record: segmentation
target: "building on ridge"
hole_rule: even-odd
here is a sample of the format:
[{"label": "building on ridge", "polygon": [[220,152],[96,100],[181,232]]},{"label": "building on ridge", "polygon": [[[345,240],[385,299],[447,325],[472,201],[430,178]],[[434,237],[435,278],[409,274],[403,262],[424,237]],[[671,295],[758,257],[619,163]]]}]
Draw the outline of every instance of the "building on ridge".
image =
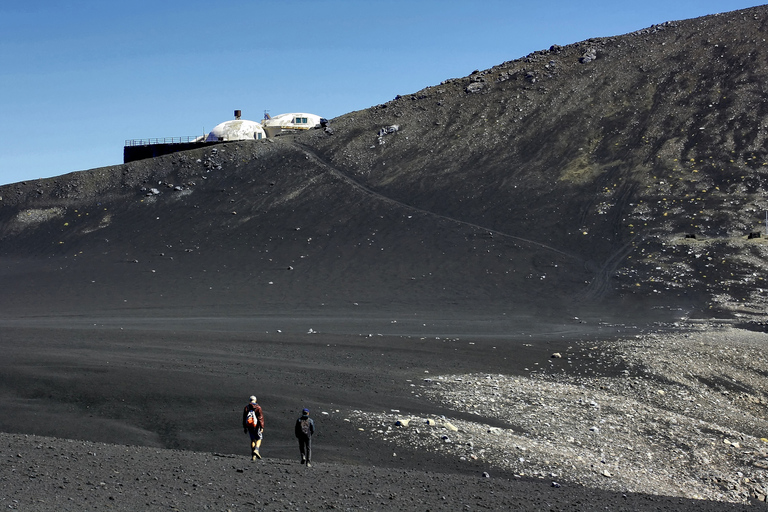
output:
[{"label": "building on ridge", "polygon": [[245,120],[241,119],[241,110],[235,110],[235,119],[223,122],[214,127],[206,136],[205,142],[221,142],[247,140],[259,140],[267,136],[261,124],[255,121]]},{"label": "building on ridge", "polygon": [[165,155],[197,148],[213,144],[233,141],[260,140],[286,133],[296,132],[313,128],[327,127],[328,123],[326,119],[314,114],[302,113],[287,113],[272,117],[266,111],[263,124],[253,121],[241,119],[241,110],[234,110],[235,119],[223,122],[215,126],[209,133],[199,136],[175,137],[126,140],[124,148],[124,163]]},{"label": "building on ridge", "polygon": [[283,133],[289,133],[295,131],[306,130],[318,127],[328,122],[325,119],[317,115],[308,113],[287,113],[271,116],[266,112],[262,123],[262,127],[270,138]]}]

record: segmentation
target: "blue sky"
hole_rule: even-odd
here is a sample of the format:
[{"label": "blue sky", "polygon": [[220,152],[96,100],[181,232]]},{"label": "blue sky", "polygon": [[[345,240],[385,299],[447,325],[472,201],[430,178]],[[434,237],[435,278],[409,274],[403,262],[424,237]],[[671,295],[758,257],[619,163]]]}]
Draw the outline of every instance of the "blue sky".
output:
[{"label": "blue sky", "polygon": [[259,121],[267,109],[273,114],[303,110],[329,118],[392,100],[397,94],[406,94],[558,44],[564,45],[594,37],[619,35],[660,23],[755,6],[758,2],[746,0],[592,0],[586,3],[569,0],[392,0],[377,3],[364,0],[128,1],[27,0],[0,4],[0,185],[121,163],[125,139],[198,135],[231,118],[234,109],[241,109],[244,118]]}]

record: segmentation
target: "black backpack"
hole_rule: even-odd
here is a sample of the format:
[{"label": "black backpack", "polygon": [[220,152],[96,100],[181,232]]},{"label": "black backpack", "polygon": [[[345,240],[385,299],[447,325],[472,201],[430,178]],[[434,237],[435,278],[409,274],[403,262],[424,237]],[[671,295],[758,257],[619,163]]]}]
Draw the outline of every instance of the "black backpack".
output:
[{"label": "black backpack", "polygon": [[306,418],[302,418],[300,421],[301,431],[304,435],[308,436],[311,434],[310,427],[310,421],[308,417]]}]

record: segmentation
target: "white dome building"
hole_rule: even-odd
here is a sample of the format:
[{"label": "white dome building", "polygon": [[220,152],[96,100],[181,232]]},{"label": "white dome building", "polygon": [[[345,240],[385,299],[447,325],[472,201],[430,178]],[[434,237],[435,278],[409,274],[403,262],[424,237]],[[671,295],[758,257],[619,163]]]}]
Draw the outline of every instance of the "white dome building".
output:
[{"label": "white dome building", "polygon": [[235,110],[235,119],[218,124],[206,137],[205,142],[229,141],[250,140],[257,140],[266,138],[266,133],[260,124],[253,121],[240,119],[240,110]]},{"label": "white dome building", "polygon": [[263,128],[269,138],[284,132],[289,132],[297,130],[306,130],[320,125],[323,118],[317,115],[308,113],[286,113],[270,117],[267,113],[263,122]]}]

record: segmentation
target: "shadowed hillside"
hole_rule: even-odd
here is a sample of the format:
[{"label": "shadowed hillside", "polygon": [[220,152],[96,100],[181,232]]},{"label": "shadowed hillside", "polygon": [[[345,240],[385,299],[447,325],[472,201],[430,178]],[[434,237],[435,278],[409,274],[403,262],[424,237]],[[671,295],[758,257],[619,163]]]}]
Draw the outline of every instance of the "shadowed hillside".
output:
[{"label": "shadowed hillside", "polygon": [[1,187],[0,217],[4,312],[33,305],[54,311],[143,309],[162,304],[217,313],[287,308],[360,307],[368,309],[498,311],[523,308],[533,313],[590,302],[648,309],[649,304],[688,311],[735,310],[762,312],[761,290],[766,237],[747,240],[749,232],[764,231],[766,151],[767,8],[760,8],[660,25],[623,36],[597,39],[542,51],[332,120],[333,135],[320,131],[266,141],[234,143],[149,160]]}]

